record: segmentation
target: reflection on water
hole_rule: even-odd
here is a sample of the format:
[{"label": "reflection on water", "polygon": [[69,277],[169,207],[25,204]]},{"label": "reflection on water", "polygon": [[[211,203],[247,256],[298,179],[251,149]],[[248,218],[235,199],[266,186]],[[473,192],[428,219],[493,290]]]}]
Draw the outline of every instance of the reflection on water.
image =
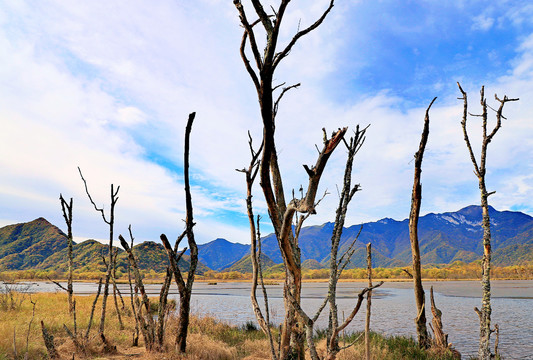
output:
[{"label": "reflection on water", "polygon": [[[492,323],[500,325],[500,340],[499,349],[506,359],[533,359],[533,281],[492,281]],[[437,306],[443,313],[444,332],[449,334],[449,341],[463,354],[463,358],[476,354],[479,335],[479,320],[473,308],[481,306],[481,292],[479,282],[465,281],[449,281],[445,282],[423,282],[428,296],[425,304],[429,304],[429,286],[434,285]],[[195,314],[208,314],[222,321],[238,325],[255,319],[250,303],[250,283],[231,283],[219,282],[216,286],[198,282],[194,284],[191,308]],[[385,334],[415,336],[415,324],[416,310],[411,283],[398,283],[390,282],[373,291],[371,329]],[[327,283],[303,283],[302,306],[311,316],[321,304],[327,292]],[[340,318],[350,313],[357,300],[357,295],[365,283],[338,283],[338,305]],[[267,285],[272,322],[280,324],[283,314],[282,284],[277,285]],[[96,292],[97,285],[90,283],[74,283],[75,294],[91,294]],[[346,331],[360,331],[364,329],[364,306]],[[57,287],[50,283],[34,283],[32,290],[37,292],[56,291]],[[327,307],[318,321],[317,327],[323,328],[327,327]],[[160,285],[148,285],[147,290],[150,295],[159,295]],[[171,297],[178,298],[177,289],[174,285],[171,289]],[[118,285],[123,293],[129,293],[129,287],[125,285]],[[259,300],[262,304],[262,291],[258,291]],[[428,322],[431,318],[431,314],[427,312]]]}]

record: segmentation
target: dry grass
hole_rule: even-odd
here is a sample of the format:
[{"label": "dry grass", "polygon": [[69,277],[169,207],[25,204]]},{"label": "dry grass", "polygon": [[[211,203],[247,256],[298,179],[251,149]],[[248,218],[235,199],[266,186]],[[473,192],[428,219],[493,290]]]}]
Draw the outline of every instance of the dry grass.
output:
[{"label": "dry grass", "polygon": [[[103,353],[103,347],[96,335],[101,309],[99,301],[95,313],[95,317],[85,354],[76,354],[76,359],[134,359],[157,360],[161,359],[176,360],[205,360],[270,359],[270,350],[267,338],[252,325],[237,327],[219,322],[210,317],[193,316],[190,323],[187,354],[179,354],[174,349],[174,341],[176,334],[176,317],[170,317],[168,322],[165,349],[164,353],[146,353],[140,336],[140,347],[131,347],[134,328],[134,320],[127,310],[123,315],[125,330],[120,330],[114,307],[113,301],[108,301],[105,335],[109,342],[117,347],[117,352],[113,354]],[[18,310],[0,311],[0,360],[15,359],[13,341],[14,329],[16,339],[17,359],[23,359],[26,352],[26,339],[28,335],[28,359],[46,359],[47,355],[40,328],[40,320],[44,322],[55,338],[55,345],[60,354],[61,359],[71,359],[76,350],[74,345],[63,328],[63,323],[72,328],[72,320],[68,312],[67,296],[63,293],[39,293],[31,296],[31,300],[35,302],[35,315],[32,322],[32,306],[29,295],[23,302]],[[422,359],[443,360],[451,358],[435,354],[422,353],[416,346],[413,340],[397,337],[385,338],[373,333],[372,338],[372,358],[377,360],[398,359]],[[94,296],[77,296],[78,332],[84,334],[87,326],[90,310]],[[341,352],[338,356],[338,360],[364,359],[364,342],[359,340],[355,346]],[[321,339],[318,343],[319,354],[325,354],[325,341]]]}]

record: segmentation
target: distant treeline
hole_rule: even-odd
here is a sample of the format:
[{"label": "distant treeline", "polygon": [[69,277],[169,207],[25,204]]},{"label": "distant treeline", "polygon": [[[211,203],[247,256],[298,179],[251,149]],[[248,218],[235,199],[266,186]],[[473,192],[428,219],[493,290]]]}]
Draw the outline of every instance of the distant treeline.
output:
[{"label": "distant treeline", "polygon": [[[422,275],[424,279],[454,280],[477,279],[481,278],[481,269],[479,261],[468,263],[458,261],[448,265],[428,265],[422,269]],[[66,279],[66,274],[53,270],[33,270],[5,271],[1,273],[0,280],[33,280]],[[492,268],[491,273],[493,279],[533,280],[533,264],[527,264]],[[235,271],[223,272],[210,270],[201,275],[196,277],[200,280],[248,280],[252,278],[252,273],[243,273]],[[373,276],[376,279],[409,279],[410,267],[397,267],[395,268],[373,268]],[[366,269],[361,268],[345,269],[340,279],[348,280],[367,279]],[[303,279],[328,279],[330,269],[303,269]],[[102,271],[75,271],[73,275],[75,280],[97,280],[106,274]],[[282,266],[275,266],[264,272],[264,277],[268,279],[280,280],[284,279],[284,270]],[[157,281],[164,279],[165,274],[150,270],[141,272],[145,279]],[[127,273],[118,272],[117,281],[128,281]]]}]

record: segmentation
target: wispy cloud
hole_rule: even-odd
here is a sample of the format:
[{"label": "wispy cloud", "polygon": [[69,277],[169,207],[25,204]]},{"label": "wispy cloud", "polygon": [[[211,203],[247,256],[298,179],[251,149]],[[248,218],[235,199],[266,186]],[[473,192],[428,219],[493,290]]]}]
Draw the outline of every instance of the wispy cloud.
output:
[{"label": "wispy cloud", "polygon": [[[96,202],[108,209],[110,183],[121,186],[117,211],[117,231],[124,233],[131,222],[138,240],[157,240],[161,232],[173,237],[183,229],[184,207],[182,168],[184,126],[189,112],[197,111],[191,142],[191,168],[198,239],[202,243],[222,236],[234,241],[249,241],[244,202],[244,176],[234,170],[249,164],[247,130],[258,144],[262,133],[256,96],[237,52],[242,34],[232,3],[208,0],[189,4],[168,1],[115,3],[5,2],[0,7],[0,48],[7,55],[0,58],[0,111],[2,152],[0,158],[0,216],[3,224],[31,220],[42,215],[61,227],[59,193],[74,198],[74,232],[81,238],[106,238],[106,227],[87,199],[76,167],[81,166]],[[427,2],[418,7],[381,2],[371,5],[360,2],[337,5],[322,27],[301,41],[280,68],[275,81],[303,85],[285,96],[278,115],[276,131],[282,172],[287,194],[308,180],[301,164],[314,164],[323,126],[330,132],[340,127],[371,124],[364,147],[356,159],[354,179],[364,190],[356,196],[347,223],[355,223],[387,217],[407,218],[412,182],[412,157],[418,146],[425,108],[434,96],[440,96],[431,113],[431,132],[423,170],[423,212],[451,211],[478,201],[477,187],[460,128],[461,105],[454,82],[460,80],[469,93],[474,113],[483,72],[487,72],[487,93],[509,94],[523,99],[506,107],[507,120],[490,147],[488,185],[499,192],[490,199],[497,208],[516,208],[533,213],[526,199],[533,197],[531,156],[533,127],[528,114],[533,113],[533,47],[531,23],[520,17],[520,9],[480,11],[480,4]],[[337,201],[336,184],[341,184],[345,155],[341,147],[331,159],[320,190],[330,192],[309,224],[332,220]],[[300,26],[309,25],[326,6],[328,1],[291,4],[280,44],[286,43]],[[259,188],[254,193],[256,212],[268,219]],[[481,42],[486,40],[483,48],[468,47]],[[471,130],[480,129],[473,119]]]}]

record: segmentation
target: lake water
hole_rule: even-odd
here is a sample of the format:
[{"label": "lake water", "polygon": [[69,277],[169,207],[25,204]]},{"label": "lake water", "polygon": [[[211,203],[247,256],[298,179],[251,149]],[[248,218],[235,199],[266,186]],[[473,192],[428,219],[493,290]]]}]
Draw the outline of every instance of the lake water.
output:
[{"label": "lake water", "polygon": [[[498,324],[500,328],[500,352],[507,359],[533,359],[533,281],[492,281],[492,324]],[[464,357],[477,354],[479,327],[479,318],[472,308],[481,306],[481,288],[478,281],[447,281],[445,282],[423,282],[427,297],[426,302],[429,310],[429,287],[434,286],[436,306],[444,313],[442,317],[444,332],[449,334],[449,340]],[[250,301],[250,283],[242,282],[218,282],[217,286],[198,282],[194,284],[191,307],[193,312],[199,315],[209,315],[228,323],[238,325],[255,320]],[[414,319],[416,315],[412,283],[398,282],[387,282],[373,292],[371,329],[377,332],[393,335],[415,336]],[[343,282],[338,284],[338,297],[339,315],[342,320],[343,310],[347,317],[357,300],[356,296],[366,284],[359,282]],[[327,283],[304,283],[302,294],[302,307],[312,316],[327,294]],[[269,303],[271,307],[271,322],[280,323],[283,316],[282,282],[278,285],[268,285]],[[347,332],[364,330],[365,307],[364,305],[346,330]],[[92,294],[96,292],[96,284],[88,283],[74,283],[75,294]],[[32,291],[41,292],[56,291],[57,287],[53,283],[33,283]],[[327,306],[317,324],[319,328],[327,328]],[[147,285],[147,290],[151,295],[158,296],[160,285]],[[172,286],[170,297],[178,298],[177,288]],[[125,285],[119,285],[123,293],[127,293],[130,289]],[[258,291],[259,302],[262,303],[261,291]],[[431,311],[425,314],[431,322]]]}]

